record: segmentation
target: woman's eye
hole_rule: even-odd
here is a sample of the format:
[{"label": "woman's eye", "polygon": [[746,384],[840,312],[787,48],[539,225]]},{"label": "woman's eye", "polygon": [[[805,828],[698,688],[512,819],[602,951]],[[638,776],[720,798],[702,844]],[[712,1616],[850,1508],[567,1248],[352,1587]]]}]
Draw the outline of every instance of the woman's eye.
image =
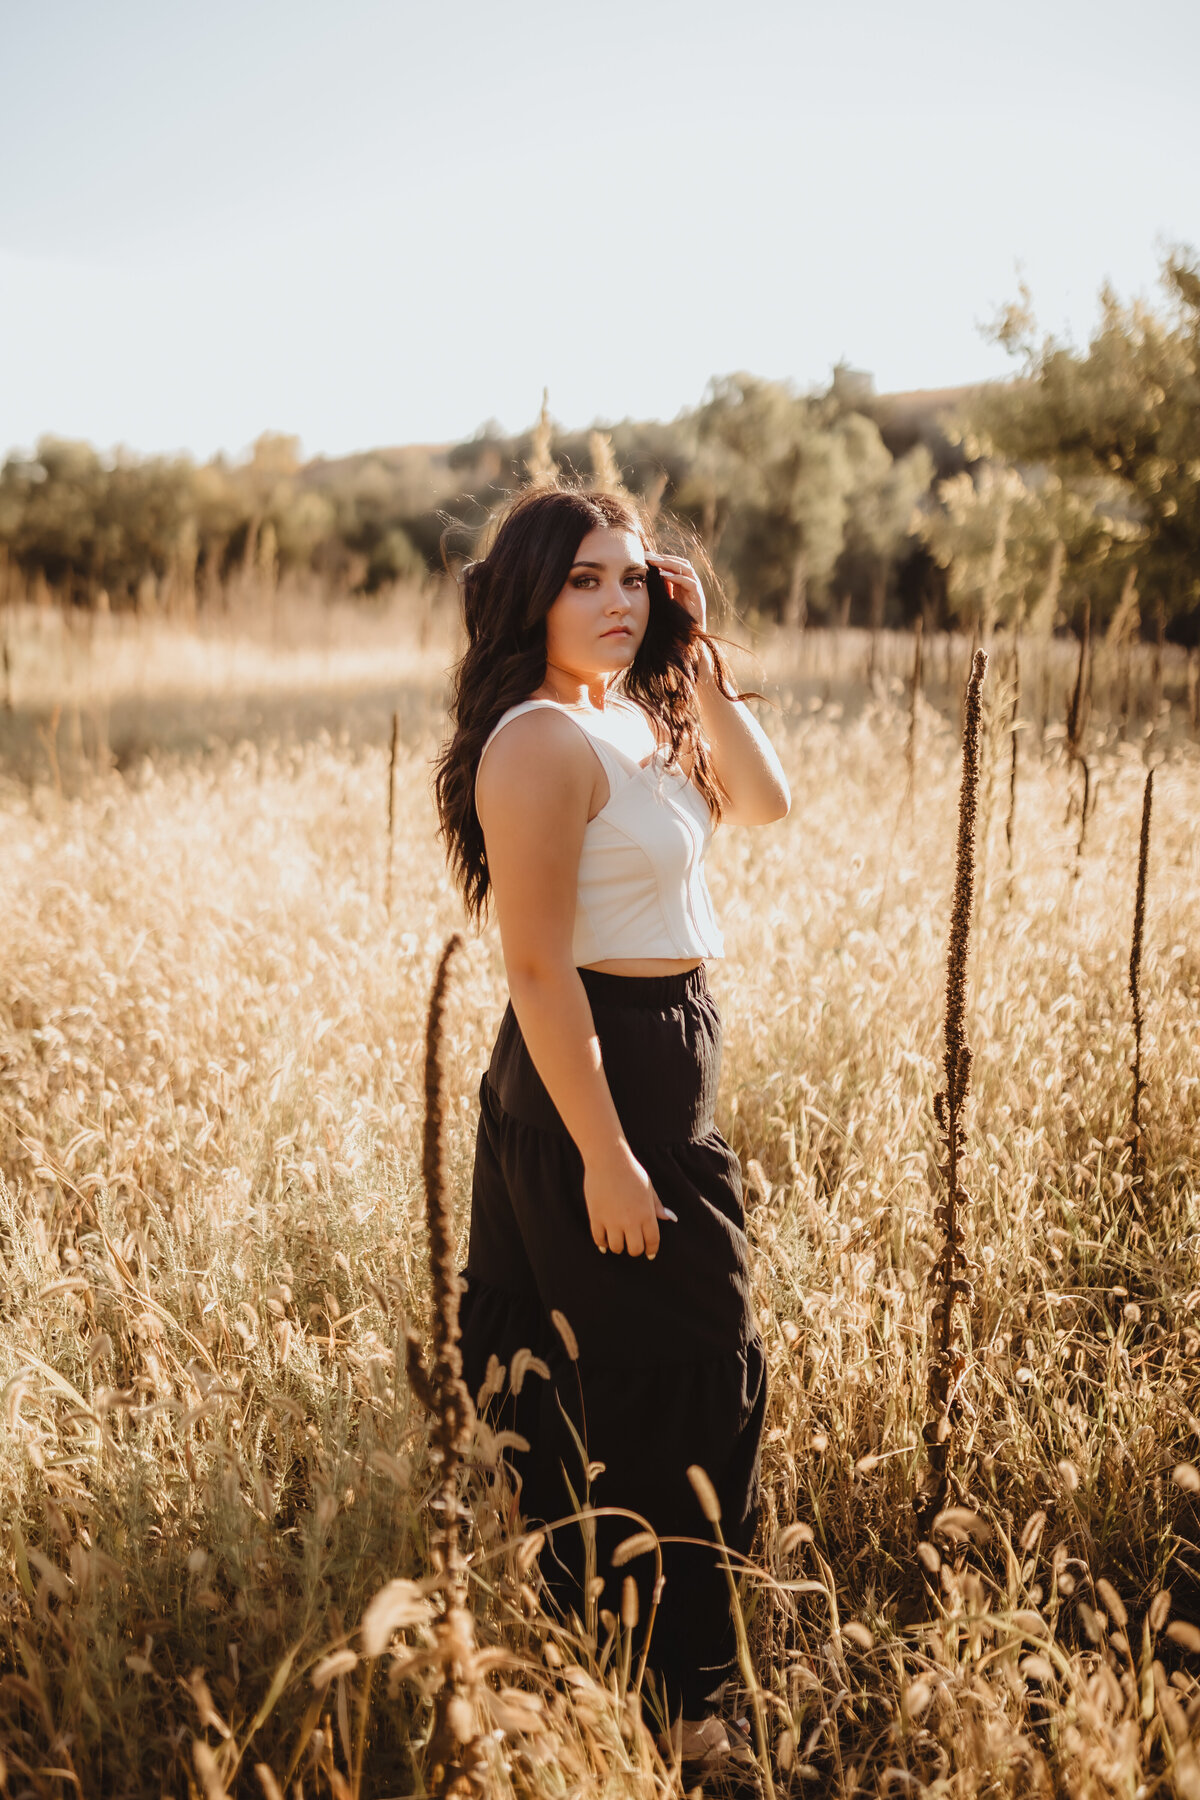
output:
[{"label": "woman's eye", "polygon": [[[588,590],[600,586],[598,578],[590,575],[582,575],[571,578],[571,586],[577,590]],[[647,578],[644,574],[630,574],[622,579],[622,585],[643,588],[647,585]]]}]

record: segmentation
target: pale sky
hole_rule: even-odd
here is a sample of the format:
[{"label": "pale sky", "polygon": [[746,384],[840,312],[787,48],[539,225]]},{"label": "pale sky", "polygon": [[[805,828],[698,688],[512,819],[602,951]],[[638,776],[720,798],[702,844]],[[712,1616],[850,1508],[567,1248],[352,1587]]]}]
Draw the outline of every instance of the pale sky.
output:
[{"label": "pale sky", "polygon": [[1179,240],[1200,249],[1200,150],[1195,126],[1200,12],[1194,0],[1012,0],[994,7],[948,0],[238,0],[0,0],[0,454],[48,432],[146,452],[239,453],[264,429],[298,433],[306,454],[463,437],[492,417],[512,431],[531,423],[547,385],[553,417],[572,427],[623,417],[669,417],[699,400],[709,376],[741,369],[807,386],[824,382],[839,358],[873,372],[880,391],[952,384],[1006,373],[1012,365],[978,330],[1027,279],[1043,326],[1085,341],[1105,278],[1123,295],[1153,294],[1162,248]]}]

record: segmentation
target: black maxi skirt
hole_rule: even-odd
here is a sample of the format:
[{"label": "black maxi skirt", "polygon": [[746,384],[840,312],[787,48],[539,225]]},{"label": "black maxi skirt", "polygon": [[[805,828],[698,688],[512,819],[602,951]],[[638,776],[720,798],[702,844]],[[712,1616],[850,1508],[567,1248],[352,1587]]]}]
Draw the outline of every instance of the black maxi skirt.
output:
[{"label": "black maxi skirt", "polygon": [[[700,1716],[707,1696],[732,1671],[735,1647],[727,1582],[686,1470],[695,1463],[707,1471],[721,1504],[723,1537],[733,1550],[748,1554],[757,1521],[760,1447],[766,1403],[765,1358],[752,1309],[739,1162],[713,1122],[721,1054],[721,1021],[702,966],[683,975],[630,978],[581,969],[615,1106],[630,1145],[676,1224],[662,1219],[657,1258],[600,1252],[593,1241],[584,1197],[582,1160],[530,1058],[510,1003],[481,1084],[468,1261],[461,1316],[464,1375],[473,1396],[481,1389],[492,1354],[508,1368],[523,1346],[549,1364],[550,1382],[528,1374],[515,1397],[507,1388],[490,1410],[493,1426],[516,1430],[531,1448],[511,1456],[526,1521],[554,1521],[574,1512],[586,1489],[577,1431],[590,1461],[604,1465],[590,1485],[590,1505],[626,1508],[645,1517],[659,1535],[701,1538],[702,1547],[663,1546],[665,1582],[651,1634],[648,1662],[672,1715]],[[645,1555],[614,1571],[610,1554],[638,1525],[619,1518],[596,1521],[596,1573],[606,1584],[598,1604],[618,1612],[623,1578],[632,1575],[639,1588],[639,1640],[650,1614],[655,1561]],[[553,1591],[582,1615],[583,1537],[577,1525],[558,1529],[541,1562]],[[565,1317],[579,1352],[574,1361],[549,1315]]]}]

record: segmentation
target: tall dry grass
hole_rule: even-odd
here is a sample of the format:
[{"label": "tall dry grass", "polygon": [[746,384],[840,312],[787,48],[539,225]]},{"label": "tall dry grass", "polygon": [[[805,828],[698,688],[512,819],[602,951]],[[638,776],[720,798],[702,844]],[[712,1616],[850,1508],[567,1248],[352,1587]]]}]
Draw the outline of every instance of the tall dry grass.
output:
[{"label": "tall dry grass", "polygon": [[[425,1004],[440,944],[461,919],[434,841],[425,739],[400,752],[391,928],[384,912],[388,754],[384,731],[367,750],[326,742],[140,761],[131,773],[7,784],[0,814],[0,1155],[0,1752],[8,1794],[402,1794],[421,1790],[437,1681],[429,1558],[439,1474],[405,1372],[406,1331],[430,1316],[421,1175]],[[914,1526],[930,1348],[927,1282],[939,1243],[930,1178],[958,776],[955,722],[922,708],[915,805],[896,823],[908,722],[903,702],[826,699],[812,689],[772,722],[796,795],[790,820],[763,833],[718,832],[711,878],[731,954],[710,972],[728,1024],[720,1122],[746,1164],[755,1283],[771,1378],[762,1533],[741,1596],[779,1789],[801,1793],[1197,1795],[1200,1706],[1200,1203],[1200,955],[1195,925],[1200,757],[1161,729],[1140,981],[1143,1178],[1134,1182],[1127,1131],[1132,1047],[1127,988],[1144,767],[1141,743],[1091,729],[1099,785],[1078,876],[1062,730],[1023,757],[1012,888],[981,844],[970,983],[973,1107],[964,1131],[974,1199],[964,1222],[974,1277],[956,1449],[961,1495],[921,1542]],[[629,1700],[628,1621],[600,1618],[594,1644],[548,1613],[493,1443],[480,1434],[465,1490],[468,1593],[487,1691],[487,1780],[493,1792],[549,1795],[665,1792],[673,1775]],[[463,1249],[477,1084],[503,1004],[503,966],[490,935],[461,957],[443,1012],[445,1174]],[[925,691],[937,687],[944,650],[929,644]],[[796,668],[771,667],[795,696]]]}]

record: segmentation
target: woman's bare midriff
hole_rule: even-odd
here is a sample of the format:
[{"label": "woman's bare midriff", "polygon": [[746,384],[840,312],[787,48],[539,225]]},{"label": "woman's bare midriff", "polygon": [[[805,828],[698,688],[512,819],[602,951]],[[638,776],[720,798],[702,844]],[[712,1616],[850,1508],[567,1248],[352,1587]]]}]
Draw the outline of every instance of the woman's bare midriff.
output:
[{"label": "woman's bare midriff", "polygon": [[580,966],[597,972],[630,977],[651,977],[687,973],[701,966],[703,959],[640,958],[636,959],[611,959]]}]

